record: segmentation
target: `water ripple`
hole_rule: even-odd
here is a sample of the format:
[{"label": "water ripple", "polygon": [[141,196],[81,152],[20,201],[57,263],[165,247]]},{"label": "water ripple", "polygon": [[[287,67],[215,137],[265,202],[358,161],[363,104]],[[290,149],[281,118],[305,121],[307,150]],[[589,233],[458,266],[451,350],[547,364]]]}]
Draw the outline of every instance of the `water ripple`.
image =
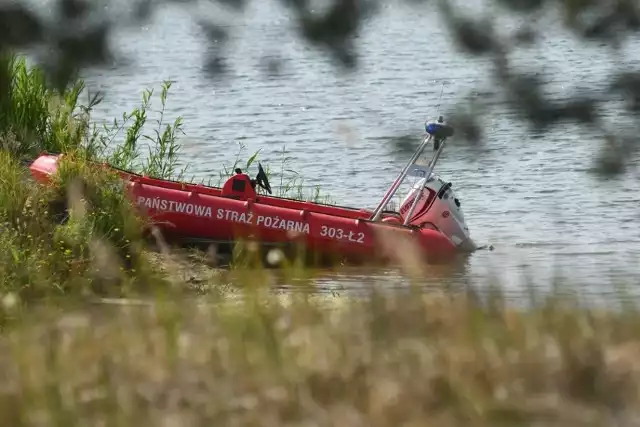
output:
[{"label": "water ripple", "polygon": [[[247,146],[247,155],[261,148],[261,161],[279,172],[285,145],[290,167],[302,173],[309,185],[318,184],[341,204],[371,207],[375,205],[407,157],[396,150],[390,140],[397,135],[414,134],[417,144],[425,118],[446,110],[473,90],[484,96],[491,83],[487,61],[471,59],[453,49],[443,25],[430,18],[428,7],[415,10],[394,4],[388,7],[386,16],[375,19],[356,42],[363,53],[361,73],[338,77],[331,65],[294,37],[293,30],[279,25],[289,20],[272,2],[253,2],[240,24],[228,24],[233,31],[227,51],[234,76],[219,83],[207,79],[202,75],[203,38],[180,10],[173,7],[157,14],[155,22],[140,33],[124,31],[114,39],[120,52],[138,58],[134,66],[87,75],[89,84],[109,91],[97,115],[109,120],[138,105],[142,88],[158,85],[164,79],[176,80],[168,104],[168,119],[183,114],[188,136],[184,143],[184,161],[192,165],[191,172],[199,177],[216,176],[222,165],[232,163],[240,140]],[[515,289],[523,285],[523,264],[534,270],[543,285],[557,266],[582,282],[601,288],[613,270],[618,274],[636,272],[639,234],[639,181],[626,178],[615,183],[603,182],[588,173],[598,140],[585,139],[573,126],[562,126],[545,137],[534,136],[505,108],[502,114],[486,118],[487,145],[477,150],[462,145],[454,138],[442,159],[439,173],[451,180],[459,193],[471,230],[478,242],[494,244],[497,250],[475,254],[454,276],[459,279],[500,277]],[[553,75],[545,91],[562,101],[582,86],[597,87],[612,72],[601,47],[580,48],[570,37],[550,31],[544,35],[544,44],[514,58],[519,67],[540,67]],[[261,71],[261,55],[284,57],[281,79],[270,79]],[[327,281],[362,287],[366,276],[370,282],[390,282],[389,275],[355,274],[350,278],[340,275]],[[347,143],[338,128],[347,127],[355,140]],[[638,63],[638,51],[629,51],[626,60]],[[445,276],[434,274],[427,282],[437,285]],[[502,101],[497,97],[488,97],[498,107]]]}]

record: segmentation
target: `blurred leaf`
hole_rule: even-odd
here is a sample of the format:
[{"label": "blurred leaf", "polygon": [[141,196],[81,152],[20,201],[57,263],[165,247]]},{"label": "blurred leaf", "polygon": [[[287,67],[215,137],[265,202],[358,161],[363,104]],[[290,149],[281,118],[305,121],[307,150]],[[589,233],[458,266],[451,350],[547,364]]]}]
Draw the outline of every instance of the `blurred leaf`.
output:
[{"label": "blurred leaf", "polygon": [[508,86],[508,98],[514,108],[523,118],[527,120],[537,129],[542,129],[554,120],[554,112],[552,107],[549,102],[545,99],[541,92],[542,81],[538,75],[530,73],[528,74],[512,74],[507,82]]},{"label": "blurred leaf", "polygon": [[306,2],[302,0],[282,0],[286,4],[293,8],[294,12],[298,19],[301,36],[312,44],[327,50],[333,58],[337,60],[340,64],[350,70],[357,66],[357,57],[356,50],[353,44],[353,38],[357,35],[362,20],[375,10],[375,5],[361,0],[333,0],[327,12],[320,16],[314,16]]},{"label": "blurred leaf", "polygon": [[8,46],[14,48],[26,46],[43,39],[43,26],[37,17],[24,6],[13,2],[6,4],[0,4],[0,50]]},{"label": "blurred leaf", "polygon": [[109,24],[105,23],[83,33],[77,33],[64,35],[58,41],[58,47],[66,59],[80,65],[91,65],[103,63],[112,58],[107,41],[110,28]]},{"label": "blurred leaf", "polygon": [[59,0],[59,7],[61,15],[68,19],[76,19],[86,15],[89,8],[87,3],[83,0]]},{"label": "blurred leaf", "polygon": [[615,75],[612,79],[609,86],[610,90],[621,93],[623,95],[629,100],[629,109],[634,112],[640,112],[640,72],[636,71],[634,72],[625,72]]},{"label": "blurred leaf", "polygon": [[524,13],[529,13],[540,10],[546,3],[546,0],[496,0],[496,2],[506,9],[513,11]]},{"label": "blurred leaf", "polygon": [[226,31],[223,27],[212,22],[210,22],[200,19],[198,23],[202,31],[209,40],[211,42],[215,44],[223,43],[228,40],[228,36]]},{"label": "blurred leaf", "polygon": [[411,134],[407,134],[396,136],[390,139],[392,149],[400,154],[410,153],[414,152],[417,148],[420,141],[415,135]]},{"label": "blurred leaf", "polygon": [[478,145],[484,140],[484,131],[476,116],[470,113],[458,109],[453,111],[452,113],[447,116],[447,121],[455,130],[457,138],[463,139],[473,145]]},{"label": "blurred leaf", "polygon": [[586,41],[592,40],[612,42],[614,48],[629,31],[634,32],[640,30],[640,11],[636,0],[627,0],[605,1],[572,0],[564,2],[565,10],[565,19],[568,27],[572,29]]},{"label": "blurred leaf", "polygon": [[261,58],[260,66],[268,77],[276,77],[281,75],[283,71],[284,65],[282,58],[271,56],[266,56]]},{"label": "blurred leaf", "polygon": [[467,53],[478,56],[490,53],[499,50],[500,44],[495,35],[493,29],[491,22],[487,19],[479,20],[473,20],[463,16],[459,13],[454,11],[448,0],[440,1],[441,11],[446,19],[448,26],[454,37],[455,43]]},{"label": "blurred leaf", "polygon": [[226,6],[228,6],[237,11],[243,10],[246,5],[246,0],[218,0],[218,2]]},{"label": "blurred leaf", "polygon": [[563,105],[557,106],[555,109],[555,121],[559,121],[565,119],[570,119],[576,122],[585,124],[597,122],[596,105],[597,101],[588,97],[576,96],[574,98],[569,100]]},{"label": "blurred leaf", "polygon": [[152,0],[138,0],[135,6],[134,13],[134,17],[136,21],[143,22],[147,21],[153,13]]},{"label": "blurred leaf", "polygon": [[225,58],[218,54],[214,53],[207,56],[204,67],[205,72],[210,76],[221,76],[227,73],[228,68],[227,67]]},{"label": "blurred leaf", "polygon": [[626,171],[625,154],[620,138],[613,135],[606,135],[601,149],[595,160],[595,172],[600,175],[607,178],[613,177],[621,174]]},{"label": "blurred leaf", "polygon": [[537,35],[534,29],[529,26],[526,26],[517,30],[514,34],[514,38],[515,44],[522,46],[527,46],[531,45],[535,43],[537,39]]}]

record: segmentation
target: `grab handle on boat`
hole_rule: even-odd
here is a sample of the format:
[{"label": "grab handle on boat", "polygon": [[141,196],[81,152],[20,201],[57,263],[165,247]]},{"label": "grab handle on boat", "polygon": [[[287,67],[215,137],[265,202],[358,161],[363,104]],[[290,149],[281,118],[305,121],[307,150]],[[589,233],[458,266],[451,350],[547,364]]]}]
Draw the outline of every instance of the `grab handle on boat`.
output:
[{"label": "grab handle on boat", "polygon": [[[434,148],[437,144],[438,146],[427,168],[428,172],[425,177],[425,185],[431,175],[436,164],[444,147],[446,137],[441,139],[434,139]],[[419,191],[414,200],[409,211],[403,221],[403,225],[408,225],[412,218],[415,210],[420,199],[422,199],[423,193],[424,195],[425,186],[422,186]],[[441,198],[440,192],[438,197]],[[451,184],[449,182],[449,187]]]},{"label": "grab handle on boat", "polygon": [[[429,122],[425,123],[425,130],[427,134],[423,139],[421,144],[389,188],[369,219],[373,221],[378,221],[381,217],[383,210],[396,192],[408,174],[410,167],[415,163],[422,153],[429,142],[434,141],[434,155],[429,165],[429,173],[425,178],[428,180],[433,170],[444,145],[444,141],[449,137],[453,136],[454,132],[453,127],[444,122],[443,116],[439,116],[437,122]],[[406,217],[409,219],[417,203],[420,194],[414,203],[410,215]],[[404,224],[407,225],[408,221],[405,220]]]},{"label": "grab handle on boat", "polygon": [[402,170],[372,214],[370,219],[373,221],[379,220],[382,214],[382,211],[389,201],[397,191],[399,187],[406,177],[411,167],[419,157],[428,143],[432,140],[433,136],[429,134],[423,138],[424,139],[416,151]]}]

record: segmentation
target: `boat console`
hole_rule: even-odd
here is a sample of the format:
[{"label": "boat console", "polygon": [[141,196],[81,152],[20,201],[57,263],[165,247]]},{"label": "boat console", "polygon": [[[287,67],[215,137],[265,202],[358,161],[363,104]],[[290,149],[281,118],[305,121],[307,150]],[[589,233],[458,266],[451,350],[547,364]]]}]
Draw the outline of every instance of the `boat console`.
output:
[{"label": "boat console", "polygon": [[236,169],[234,174],[226,181],[222,188],[222,196],[241,200],[248,199],[253,199],[256,197],[255,184],[256,186],[255,180],[251,180],[248,174],[242,172],[241,169]]},{"label": "boat console", "polygon": [[222,188],[221,196],[240,200],[255,199],[256,197],[256,185],[258,185],[272,195],[272,192],[267,176],[262,167],[261,164],[258,164],[258,173],[255,179],[250,179],[249,175],[245,173],[244,174],[240,168],[235,169],[234,174],[225,183]]}]

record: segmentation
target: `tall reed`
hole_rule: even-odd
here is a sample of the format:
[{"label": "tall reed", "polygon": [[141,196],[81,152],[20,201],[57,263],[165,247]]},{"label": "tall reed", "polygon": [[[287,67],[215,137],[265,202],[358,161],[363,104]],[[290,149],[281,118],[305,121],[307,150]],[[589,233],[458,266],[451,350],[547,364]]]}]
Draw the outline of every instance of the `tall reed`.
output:
[{"label": "tall reed", "polygon": [[[147,246],[152,228],[135,210],[125,195],[123,185],[116,175],[103,168],[96,168],[94,163],[107,163],[118,168],[166,179],[183,179],[186,168],[179,169],[180,151],[179,137],[184,135],[182,117],[166,123],[165,114],[171,84],[165,81],[159,94],[160,107],[156,112],[152,105],[154,90],[142,91],[141,104],[112,123],[99,125],[90,118],[94,109],[102,100],[100,94],[87,94],[87,105],[80,105],[79,99],[85,88],[81,79],[60,92],[48,87],[44,73],[37,67],[28,67],[24,57],[14,56],[7,61],[11,84],[8,96],[3,98],[0,108],[0,207],[0,239],[8,250],[0,257],[0,271],[4,278],[4,288],[27,300],[49,295],[83,292],[120,293],[132,286],[139,290],[150,284],[145,268],[151,277],[156,277],[148,256]],[[23,164],[44,151],[65,154],[50,187],[35,186]],[[248,170],[259,157],[256,151],[243,165]],[[233,168],[220,175],[221,179],[236,167],[244,150],[241,145]],[[153,124],[148,121],[154,113],[158,118]],[[153,125],[152,134],[145,133],[149,125]]]},{"label": "tall reed", "polygon": [[25,57],[12,56],[5,60],[1,60],[0,64],[8,67],[9,84],[0,104],[0,137],[2,148],[21,158],[38,155],[41,151],[60,152],[81,148],[86,141],[85,137],[88,123],[88,116],[85,109],[78,111],[78,98],[84,87],[83,81],[76,81],[62,92],[49,88],[43,71],[37,67],[28,68]]}]

